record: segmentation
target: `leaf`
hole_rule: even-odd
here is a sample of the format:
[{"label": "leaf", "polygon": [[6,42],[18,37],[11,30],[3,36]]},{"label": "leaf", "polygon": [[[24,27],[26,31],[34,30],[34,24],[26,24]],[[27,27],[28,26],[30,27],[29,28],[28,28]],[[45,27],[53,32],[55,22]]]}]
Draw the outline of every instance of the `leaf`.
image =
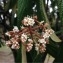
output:
[{"label": "leaf", "polygon": [[60,45],[58,45],[58,43],[53,41],[50,37],[49,44],[47,44],[46,51],[47,49],[47,53],[48,53],[54,57],[57,57],[58,53],[58,52]]},{"label": "leaf", "polygon": [[37,55],[36,56],[32,63],[40,63],[44,62],[44,59],[46,55],[46,53],[41,53]]},{"label": "leaf", "polygon": [[29,0],[18,0],[18,17],[17,26],[20,27],[21,23],[22,18],[23,19],[27,12],[24,10],[26,10],[28,6]]},{"label": "leaf", "polygon": [[49,37],[55,42],[61,42],[61,40],[57,37],[55,33],[54,33]]},{"label": "leaf", "polygon": [[53,63],[53,62],[55,58],[48,54],[47,53],[44,63]]},{"label": "leaf", "polygon": [[30,52],[32,59],[33,61],[35,57],[36,57],[37,53],[37,52],[34,47],[33,48]]}]

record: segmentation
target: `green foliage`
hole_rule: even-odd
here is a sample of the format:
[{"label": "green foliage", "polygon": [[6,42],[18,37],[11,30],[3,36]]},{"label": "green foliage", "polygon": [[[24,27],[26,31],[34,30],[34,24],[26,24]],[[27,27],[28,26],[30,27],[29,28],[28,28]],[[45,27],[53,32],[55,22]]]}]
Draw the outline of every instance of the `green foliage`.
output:
[{"label": "green foliage", "polygon": [[21,25],[21,21],[25,16],[30,15],[31,9],[30,5],[31,7],[31,1],[29,0],[18,0],[18,17],[17,26],[19,27]]},{"label": "green foliage", "polygon": [[20,47],[17,51],[16,57],[15,58],[15,62],[17,63],[21,63],[22,61],[22,55],[21,51],[22,53],[21,49],[21,45]]},{"label": "green foliage", "polygon": [[13,8],[17,2],[19,0],[8,0],[8,4],[7,2],[4,7],[6,12],[7,11],[8,11],[9,8]]},{"label": "green foliage", "polygon": [[37,55],[32,63],[42,63],[44,60],[45,53],[41,53]]},{"label": "green foliage", "polygon": [[47,52],[54,57],[57,57],[58,53],[59,47],[58,43],[54,42],[50,37],[49,44],[47,44]]},{"label": "green foliage", "polygon": [[[43,8],[40,7],[42,7],[42,3],[41,5],[39,0],[36,1],[37,8],[37,12],[38,20],[41,21],[39,20],[44,20],[43,12]],[[41,2],[42,2],[42,1],[41,0]]]},{"label": "green foliage", "polygon": [[61,22],[61,26],[63,26],[63,0],[57,0],[58,8],[60,15]]},{"label": "green foliage", "polygon": [[17,5],[17,1],[19,0],[10,0],[10,4],[9,7],[12,8],[15,6],[13,5]]}]

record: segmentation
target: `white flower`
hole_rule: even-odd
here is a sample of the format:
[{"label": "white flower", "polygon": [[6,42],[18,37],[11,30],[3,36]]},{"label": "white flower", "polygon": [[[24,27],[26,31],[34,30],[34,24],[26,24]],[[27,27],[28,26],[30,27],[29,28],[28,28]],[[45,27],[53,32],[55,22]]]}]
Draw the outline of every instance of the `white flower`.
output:
[{"label": "white flower", "polygon": [[47,29],[46,28],[45,33],[42,33],[44,38],[44,39],[49,38],[52,33],[53,33],[55,32],[51,29]]},{"label": "white flower", "polygon": [[17,26],[14,26],[13,31],[15,32],[19,32],[19,30]]},{"label": "white flower", "polygon": [[55,32],[51,29],[49,30],[50,34],[54,33]]},{"label": "white flower", "polygon": [[41,45],[44,47],[46,47],[46,45],[44,44]]},{"label": "white flower", "polygon": [[33,44],[29,43],[30,44],[27,44],[30,49],[32,49]]},{"label": "white flower", "polygon": [[27,40],[27,36],[24,32],[21,36],[21,40],[22,42],[26,42]]},{"label": "white flower", "polygon": [[19,49],[19,44],[12,44],[11,48],[14,49]]},{"label": "white flower", "polygon": [[36,42],[35,46],[39,47],[39,44],[37,43]]},{"label": "white flower", "polygon": [[11,45],[12,44],[11,41],[6,41],[6,45]]},{"label": "white flower", "polygon": [[23,23],[25,26],[29,26],[27,17],[25,17],[23,21]]},{"label": "white flower", "polygon": [[11,36],[9,32],[7,32],[4,34],[10,37]]},{"label": "white flower", "polygon": [[35,46],[35,50],[38,51],[39,49],[39,44],[36,43]]},{"label": "white flower", "polygon": [[35,24],[34,19],[30,18],[28,18],[28,23],[31,27],[32,26]]},{"label": "white flower", "polygon": [[45,21],[41,21],[40,24],[43,24],[44,22]]},{"label": "white flower", "polygon": [[21,25],[21,29],[24,29],[26,27],[22,26]]},{"label": "white flower", "polygon": [[14,49],[15,49],[15,45],[12,45],[11,48]]},{"label": "white flower", "polygon": [[35,46],[35,50],[38,51],[39,49],[39,47]]},{"label": "white flower", "polygon": [[30,26],[28,25],[33,26],[35,24],[34,19],[27,17],[25,17],[23,21],[23,24],[26,26]]},{"label": "white flower", "polygon": [[45,32],[49,33],[50,35],[55,32],[51,29],[46,29]]},{"label": "white flower", "polygon": [[19,49],[21,47],[19,45],[15,47],[15,49]]},{"label": "white flower", "polygon": [[39,39],[38,42],[41,43],[46,43],[45,39]]},{"label": "white flower", "polygon": [[10,39],[13,45],[14,44],[17,42],[15,38],[13,38]]},{"label": "white flower", "polygon": [[46,31],[43,35],[44,39],[47,38],[51,37],[49,36],[51,35],[47,32]]},{"label": "white flower", "polygon": [[33,45],[34,44],[28,43],[27,46],[27,48],[26,48],[28,52],[32,49]]},{"label": "white flower", "polygon": [[30,48],[28,47],[26,49],[28,53],[30,50]]},{"label": "white flower", "polygon": [[49,38],[50,36],[54,31],[51,29],[47,29],[46,29],[44,34],[43,32],[43,37],[45,38]]},{"label": "white flower", "polygon": [[14,43],[17,45],[19,45],[19,43],[17,42]]},{"label": "white flower", "polygon": [[33,43],[33,40],[32,39],[28,39],[28,42]]}]

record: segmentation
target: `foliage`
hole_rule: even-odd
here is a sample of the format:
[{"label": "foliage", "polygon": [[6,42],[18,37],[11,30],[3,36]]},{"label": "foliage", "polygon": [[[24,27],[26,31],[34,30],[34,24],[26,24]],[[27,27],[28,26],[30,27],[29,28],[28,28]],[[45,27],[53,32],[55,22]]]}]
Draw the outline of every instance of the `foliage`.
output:
[{"label": "foliage", "polygon": [[63,0],[57,0],[57,3],[60,16],[61,22],[61,26],[63,26]]}]

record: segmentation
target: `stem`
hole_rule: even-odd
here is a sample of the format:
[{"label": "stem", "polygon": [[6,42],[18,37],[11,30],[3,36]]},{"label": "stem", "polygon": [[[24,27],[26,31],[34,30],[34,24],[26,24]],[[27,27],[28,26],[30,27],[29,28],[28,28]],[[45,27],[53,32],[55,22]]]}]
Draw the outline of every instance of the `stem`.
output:
[{"label": "stem", "polygon": [[24,47],[22,43],[22,63],[27,63],[26,54],[25,45]]}]

